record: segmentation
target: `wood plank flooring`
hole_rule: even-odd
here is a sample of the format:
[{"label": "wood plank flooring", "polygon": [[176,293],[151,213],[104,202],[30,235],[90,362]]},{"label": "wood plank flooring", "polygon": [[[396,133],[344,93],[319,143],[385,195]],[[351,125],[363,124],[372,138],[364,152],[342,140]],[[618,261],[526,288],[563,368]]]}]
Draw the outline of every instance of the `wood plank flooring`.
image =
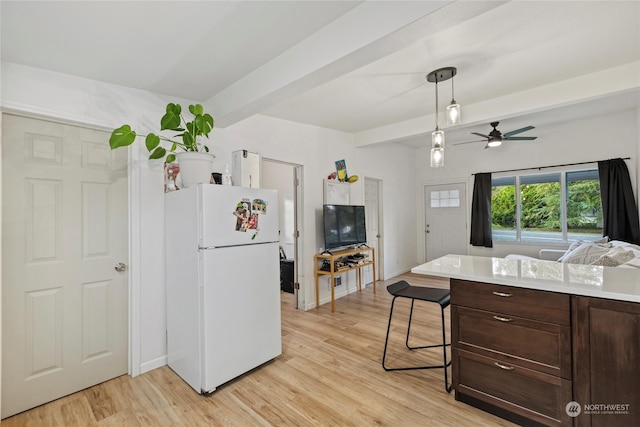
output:
[{"label": "wood plank flooring", "polygon": [[[378,282],[378,293],[374,295],[371,287],[336,300],[336,312],[331,314],[330,303],[305,313],[294,309],[292,294],[282,294],[283,354],[274,360],[235,380],[224,385],[207,397],[197,394],[166,366],[133,378],[126,375],[3,420],[2,426],[188,426],[472,426],[509,426],[513,424],[454,400],[454,395],[445,393],[442,369],[386,372],[380,366],[391,299],[385,286],[402,278],[416,285],[447,287],[448,281],[408,273],[384,282]],[[419,354],[411,354],[403,347],[409,308],[408,301],[399,299],[396,304],[388,353],[388,364],[441,363],[441,350],[420,350]],[[440,310],[436,304],[415,305],[412,338],[430,340],[437,344],[440,331]],[[448,334],[449,312],[447,308],[446,318]]]}]

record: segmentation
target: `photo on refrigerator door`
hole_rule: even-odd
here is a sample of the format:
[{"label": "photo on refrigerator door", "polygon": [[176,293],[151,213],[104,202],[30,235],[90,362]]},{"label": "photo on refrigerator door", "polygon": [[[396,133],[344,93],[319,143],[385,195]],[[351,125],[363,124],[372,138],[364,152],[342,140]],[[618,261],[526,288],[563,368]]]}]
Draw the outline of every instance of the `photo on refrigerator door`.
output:
[{"label": "photo on refrigerator door", "polygon": [[237,203],[234,213],[236,220],[235,230],[238,231],[245,232],[248,230],[252,230],[259,231],[259,214],[266,214],[267,210],[267,205],[265,201],[261,199],[255,199],[251,201],[248,199],[243,199]]},{"label": "photo on refrigerator door", "polygon": [[236,217],[236,223],[235,230],[244,232],[247,230],[251,215],[251,204],[248,199],[244,199],[237,203],[234,213]]},{"label": "photo on refrigerator door", "polygon": [[265,215],[267,214],[267,204],[264,200],[260,199],[254,199],[252,203],[252,211],[253,211],[260,214]]}]

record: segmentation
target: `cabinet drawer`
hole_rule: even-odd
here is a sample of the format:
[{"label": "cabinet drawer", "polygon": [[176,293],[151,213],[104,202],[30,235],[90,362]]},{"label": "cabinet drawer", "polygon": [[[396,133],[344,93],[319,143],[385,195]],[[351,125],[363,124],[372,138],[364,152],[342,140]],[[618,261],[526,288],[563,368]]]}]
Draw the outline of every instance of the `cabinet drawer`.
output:
[{"label": "cabinet drawer", "polygon": [[500,361],[462,350],[454,349],[453,354],[456,372],[454,386],[457,395],[462,394],[483,401],[492,405],[547,425],[571,425],[571,420],[566,413],[565,408],[566,404],[572,400],[572,385],[571,381],[517,366],[504,363]]},{"label": "cabinet drawer", "polygon": [[540,321],[570,326],[570,296],[566,294],[555,293],[508,286],[467,281],[455,279],[450,279],[451,304],[511,315]]},{"label": "cabinet drawer", "polygon": [[454,345],[460,349],[472,351],[489,357],[493,357],[509,364],[516,364],[523,367],[570,379],[571,375],[571,331],[569,326],[536,321],[514,316],[462,307],[453,306],[452,318],[457,319],[453,324],[452,336]]}]

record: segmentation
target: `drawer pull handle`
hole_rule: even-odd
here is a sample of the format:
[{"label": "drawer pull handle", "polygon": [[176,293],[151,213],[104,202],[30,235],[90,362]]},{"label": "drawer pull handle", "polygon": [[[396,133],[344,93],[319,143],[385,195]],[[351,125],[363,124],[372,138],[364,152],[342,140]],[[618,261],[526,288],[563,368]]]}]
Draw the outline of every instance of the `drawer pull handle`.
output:
[{"label": "drawer pull handle", "polygon": [[511,322],[512,320],[512,319],[504,317],[494,315],[493,318],[496,320],[503,322]]},{"label": "drawer pull handle", "polygon": [[494,291],[493,294],[500,297],[510,297],[513,295],[509,293],[498,292]]},{"label": "drawer pull handle", "polygon": [[494,362],[495,366],[496,366],[504,370],[506,370],[510,371],[516,369],[513,367],[504,365],[497,362]]}]

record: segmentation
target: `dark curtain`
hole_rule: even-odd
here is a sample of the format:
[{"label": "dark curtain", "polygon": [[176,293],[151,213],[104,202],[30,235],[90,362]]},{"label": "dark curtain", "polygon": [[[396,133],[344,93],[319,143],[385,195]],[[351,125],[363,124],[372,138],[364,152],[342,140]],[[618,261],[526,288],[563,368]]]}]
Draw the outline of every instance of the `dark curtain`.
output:
[{"label": "dark curtain", "polygon": [[623,159],[618,158],[598,162],[599,177],[603,214],[603,236],[607,236],[612,240],[619,240],[640,245],[640,232],[638,216],[638,210],[632,188],[628,169]]},{"label": "dark curtain", "polygon": [[491,206],[491,193],[492,189],[491,180],[491,173],[477,173],[475,177],[471,213],[471,236],[470,241],[471,245],[492,248]]}]

